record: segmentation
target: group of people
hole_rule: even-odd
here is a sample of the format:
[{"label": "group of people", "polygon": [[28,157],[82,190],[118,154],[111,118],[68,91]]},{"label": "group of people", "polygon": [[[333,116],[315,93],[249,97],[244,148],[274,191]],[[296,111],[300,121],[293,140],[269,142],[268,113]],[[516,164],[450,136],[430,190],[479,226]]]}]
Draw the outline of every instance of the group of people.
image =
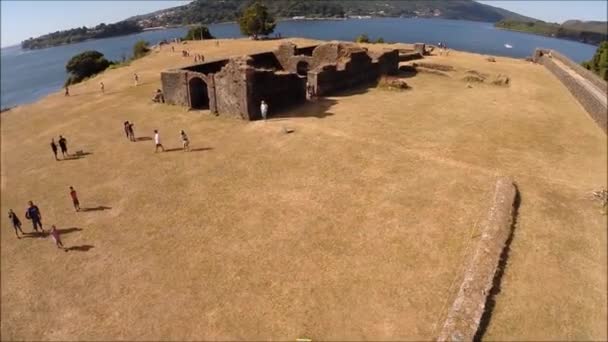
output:
[{"label": "group of people", "polygon": [[55,160],[59,160],[58,157],[58,145],[61,150],[62,155],[65,160],[66,156],[70,157],[69,156],[67,144],[67,139],[65,139],[61,134],[59,137],[58,144],[54,142],[56,141],[52,138],[50,145],[55,158]]},{"label": "group of people", "polygon": [[134,123],[127,121],[125,121],[124,124],[124,128],[125,134],[128,139],[133,142],[137,140],[136,139],[134,133]]},{"label": "group of people", "polygon": [[[184,152],[190,151],[190,145],[189,147],[190,142],[188,137],[185,131],[184,130],[180,130],[180,139],[182,143],[182,147]],[[158,130],[154,130],[155,152],[156,153],[158,153],[159,147],[163,153],[164,151],[165,153],[165,149],[161,142],[160,134]]]},{"label": "group of people", "polygon": [[161,89],[157,89],[155,94],[154,95],[152,99],[153,102],[160,103],[165,103],[165,100],[163,92],[162,93]]},{"label": "group of people", "polygon": [[[28,207],[25,212],[25,219],[32,221],[33,233],[46,233],[42,224],[42,215],[38,206],[33,203],[33,201],[28,201]],[[13,209],[9,209],[8,216],[13,226],[17,238],[20,239],[19,231],[23,237],[27,234],[22,229],[22,225],[21,221]],[[56,229],[55,225],[51,225],[49,233],[57,247],[60,248],[65,249],[60,237],[60,232]],[[81,210],[77,192],[71,185],[69,188],[70,192],[69,193],[74,207],[77,212]]]},{"label": "group of people", "polygon": [[205,59],[204,56],[205,55],[199,54],[198,53],[194,55],[194,60],[195,64],[197,62],[204,62]]},{"label": "group of people", "polygon": [[449,54],[449,50],[446,44],[442,42],[439,42],[437,45],[439,49],[439,54],[441,55],[445,54],[447,57]]}]

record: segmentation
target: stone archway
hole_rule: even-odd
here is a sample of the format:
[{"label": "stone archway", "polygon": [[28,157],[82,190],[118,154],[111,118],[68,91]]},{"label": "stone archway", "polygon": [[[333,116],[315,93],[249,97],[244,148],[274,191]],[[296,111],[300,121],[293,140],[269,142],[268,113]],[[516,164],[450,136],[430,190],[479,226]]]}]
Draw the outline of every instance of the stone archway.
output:
[{"label": "stone archway", "polygon": [[306,77],[308,73],[309,69],[309,63],[305,61],[301,61],[297,63],[296,67],[296,71],[299,76],[303,76]]},{"label": "stone archway", "polygon": [[205,109],[209,108],[209,99],[207,85],[200,77],[195,77],[190,80],[188,84],[190,99],[190,107],[196,109]]}]

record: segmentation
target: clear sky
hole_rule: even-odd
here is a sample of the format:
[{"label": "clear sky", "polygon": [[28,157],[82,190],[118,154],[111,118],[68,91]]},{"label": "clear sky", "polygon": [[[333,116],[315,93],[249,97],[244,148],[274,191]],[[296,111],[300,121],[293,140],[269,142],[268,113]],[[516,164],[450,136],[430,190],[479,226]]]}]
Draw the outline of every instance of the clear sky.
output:
[{"label": "clear sky", "polygon": [[505,9],[524,15],[545,21],[561,23],[569,19],[607,21],[608,1],[604,0],[587,1],[577,0],[549,1],[512,0],[508,1],[484,1],[478,0],[478,2]]},{"label": "clear sky", "polygon": [[113,23],[135,15],[144,14],[158,10],[186,4],[191,1],[52,1],[30,1],[0,0],[1,18],[1,47],[18,44],[25,39],[60,30],[84,26],[95,26],[101,23]]},{"label": "clear sky", "polygon": [[[102,22],[110,23],[122,20],[134,15],[143,14],[166,8],[183,5],[190,1],[84,1],[30,1],[0,0],[1,16],[1,43],[2,47],[17,44],[25,39],[60,30],[83,26],[94,26]],[[607,21],[608,0],[586,1],[577,0],[563,1],[495,1],[478,1],[490,5],[507,9],[525,15],[551,22],[562,22],[568,19],[595,20]]]}]

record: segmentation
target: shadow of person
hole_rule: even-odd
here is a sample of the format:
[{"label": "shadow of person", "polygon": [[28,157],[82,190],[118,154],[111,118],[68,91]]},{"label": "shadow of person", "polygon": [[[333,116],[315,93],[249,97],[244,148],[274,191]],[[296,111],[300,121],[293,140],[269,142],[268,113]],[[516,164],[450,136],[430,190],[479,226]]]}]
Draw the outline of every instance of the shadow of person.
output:
[{"label": "shadow of person", "polygon": [[35,231],[36,232],[27,232],[23,234],[22,238],[44,238],[48,236],[49,235],[48,231],[43,232],[39,232]]},{"label": "shadow of person", "polygon": [[66,156],[61,159],[58,159],[58,161],[75,160],[77,160],[85,157],[92,154],[92,152],[79,152],[81,153],[71,154]]},{"label": "shadow of person", "polygon": [[111,208],[112,207],[102,206],[99,206],[95,207],[89,207],[81,208],[82,213],[83,212],[96,211],[110,210]]},{"label": "shadow of person", "polygon": [[63,249],[67,252],[70,251],[77,251],[86,252],[95,247],[92,245],[81,245],[79,246],[74,246]]},{"label": "shadow of person", "polygon": [[197,148],[191,149],[188,151],[192,152],[209,151],[214,149],[211,147],[203,147],[201,148]]},{"label": "shadow of person", "polygon": [[69,228],[57,229],[60,235],[67,234],[74,232],[82,231],[84,229],[76,227],[73,227]]},{"label": "shadow of person", "polygon": [[152,137],[146,136],[142,136],[144,137],[138,137],[134,140],[138,142],[141,141],[147,141],[152,140]]}]

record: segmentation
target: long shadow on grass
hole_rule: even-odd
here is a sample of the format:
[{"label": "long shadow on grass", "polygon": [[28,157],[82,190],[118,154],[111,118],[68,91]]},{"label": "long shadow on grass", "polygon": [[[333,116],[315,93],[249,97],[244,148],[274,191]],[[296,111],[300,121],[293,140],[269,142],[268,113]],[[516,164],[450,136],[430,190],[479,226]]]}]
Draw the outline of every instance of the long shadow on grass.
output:
[{"label": "long shadow on grass", "polygon": [[[200,148],[192,149],[188,152],[197,152],[213,150],[213,148],[209,147],[203,147],[205,148]],[[172,149],[167,149],[163,152],[170,152],[183,151],[183,148],[170,148]]]},{"label": "long shadow on grass", "polygon": [[496,297],[501,291],[501,281],[505,271],[507,264],[510,251],[510,246],[513,239],[515,230],[517,226],[518,213],[521,202],[521,195],[516,185],[516,194],[513,206],[511,231],[501,254],[498,268],[494,276],[492,288],[487,298],[484,312],[482,315],[478,329],[474,337],[474,341],[481,341],[491,321],[492,316],[496,303]]},{"label": "long shadow on grass", "polygon": [[[23,237],[26,238],[44,238],[48,236],[50,231],[48,229],[44,231],[46,232],[32,232],[24,233]],[[67,234],[74,232],[82,231],[84,229],[76,227],[73,227],[69,228],[57,229],[60,235]]]},{"label": "long shadow on grass", "polygon": [[92,245],[81,245],[79,246],[74,246],[66,248],[65,249],[66,252],[71,251],[77,251],[86,252],[95,247]]},{"label": "long shadow on grass", "polygon": [[83,212],[96,211],[110,210],[111,208],[112,207],[102,206],[99,206],[95,207],[89,207],[81,208],[82,213]]}]

